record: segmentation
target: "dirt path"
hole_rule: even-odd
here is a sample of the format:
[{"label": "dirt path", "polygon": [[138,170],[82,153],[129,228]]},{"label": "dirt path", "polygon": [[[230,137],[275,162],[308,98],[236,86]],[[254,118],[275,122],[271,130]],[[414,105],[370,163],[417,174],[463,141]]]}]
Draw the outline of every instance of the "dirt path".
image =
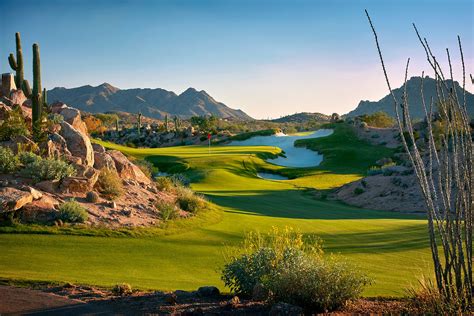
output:
[{"label": "dirt path", "polygon": [[53,315],[82,314],[108,314],[105,309],[94,304],[90,304],[77,300],[68,298],[54,294],[25,288],[20,288],[9,286],[0,286],[0,315],[17,314],[40,315],[44,314]]}]

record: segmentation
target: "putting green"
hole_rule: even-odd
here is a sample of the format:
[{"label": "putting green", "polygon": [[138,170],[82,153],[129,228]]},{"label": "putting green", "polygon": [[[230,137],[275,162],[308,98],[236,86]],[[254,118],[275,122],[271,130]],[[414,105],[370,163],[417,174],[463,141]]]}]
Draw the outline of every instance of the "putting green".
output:
[{"label": "putting green", "polygon": [[[127,154],[150,160],[165,170],[172,169],[186,172],[193,180],[193,188],[209,197],[222,210],[212,213],[220,219],[211,224],[198,227],[187,227],[172,235],[151,237],[99,237],[27,234],[0,234],[0,277],[31,280],[65,281],[110,286],[120,282],[130,283],[134,287],[156,289],[194,289],[199,286],[215,284],[222,288],[218,270],[222,264],[222,252],[225,247],[237,245],[246,231],[254,230],[267,231],[273,226],[292,226],[304,233],[318,235],[325,241],[326,251],[343,255],[376,280],[365,290],[364,295],[403,295],[405,287],[415,283],[417,277],[432,272],[425,219],[416,216],[351,207],[334,201],[316,200],[311,192],[301,188],[329,189],[359,178],[375,160],[392,153],[388,149],[369,145],[355,138],[348,127],[342,125],[337,127],[334,134],[324,139],[311,140],[305,145],[320,149],[326,159],[320,167],[298,170],[271,165],[262,159],[278,153],[278,148],[217,146],[209,154],[207,147],[192,146],[152,149],[136,149],[107,144],[108,147],[120,149]],[[256,170],[277,171],[289,177],[301,176],[295,180],[281,181],[262,180],[256,176]],[[345,168],[339,164],[344,161],[337,153],[348,155]]]}]

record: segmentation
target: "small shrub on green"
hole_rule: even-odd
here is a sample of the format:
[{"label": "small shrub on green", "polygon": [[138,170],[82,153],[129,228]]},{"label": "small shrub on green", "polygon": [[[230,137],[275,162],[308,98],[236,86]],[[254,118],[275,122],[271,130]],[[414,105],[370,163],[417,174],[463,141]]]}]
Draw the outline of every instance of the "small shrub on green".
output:
[{"label": "small shrub on green", "polygon": [[161,218],[165,221],[171,220],[177,218],[179,214],[175,204],[170,202],[162,201],[160,201],[155,204],[155,206],[160,213]]},{"label": "small shrub on green", "polygon": [[19,168],[20,164],[18,157],[14,155],[10,148],[2,147],[0,145],[0,173],[10,173],[15,171]]},{"label": "small shrub on green", "polygon": [[91,191],[86,194],[86,198],[87,202],[92,203],[97,203],[99,200],[99,196],[97,192]]},{"label": "small shrub on green", "polygon": [[201,210],[205,209],[207,205],[207,202],[204,197],[196,193],[190,189],[185,187],[176,187],[177,201],[178,204],[181,209],[192,213],[196,213]]},{"label": "small shrub on green", "polygon": [[66,202],[65,202],[59,206],[59,219],[64,222],[75,223],[82,223],[88,220],[88,214],[86,209],[79,204],[78,202],[72,199]]},{"label": "small shrub on green", "polygon": [[358,187],[354,189],[354,193],[355,195],[359,195],[365,192],[364,189]]},{"label": "small shrub on green", "polygon": [[123,187],[122,180],[119,176],[116,171],[103,167],[100,172],[97,183],[96,182],[96,187],[100,194],[104,197],[111,200],[115,199],[119,197],[123,194]]}]

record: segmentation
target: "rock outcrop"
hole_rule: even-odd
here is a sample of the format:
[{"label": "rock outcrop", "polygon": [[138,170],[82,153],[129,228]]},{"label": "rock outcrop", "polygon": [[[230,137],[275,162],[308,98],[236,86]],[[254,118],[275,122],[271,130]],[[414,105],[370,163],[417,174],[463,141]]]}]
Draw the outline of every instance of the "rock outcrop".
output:
[{"label": "rock outcrop", "polygon": [[94,166],[94,157],[92,145],[88,136],[85,135],[76,129],[70,124],[68,122],[62,121],[61,126],[60,135],[65,139],[67,143],[67,147],[72,154],[73,155],[81,158],[83,163],[88,166]]},{"label": "rock outcrop", "polygon": [[117,150],[112,150],[107,152],[114,161],[116,169],[119,175],[123,179],[128,179],[136,181],[143,184],[150,184],[151,180],[141,171],[141,169],[129,161],[129,160],[124,154]]}]

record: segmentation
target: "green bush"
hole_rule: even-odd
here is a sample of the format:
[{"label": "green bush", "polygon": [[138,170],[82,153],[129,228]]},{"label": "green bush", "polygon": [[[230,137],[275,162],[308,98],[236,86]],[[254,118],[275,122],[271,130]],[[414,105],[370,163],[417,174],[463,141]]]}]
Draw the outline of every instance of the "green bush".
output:
[{"label": "green bush", "polygon": [[115,170],[111,170],[105,167],[100,170],[100,173],[96,185],[96,187],[99,192],[104,197],[111,200],[115,199],[119,197],[123,194],[123,187],[122,180],[119,176]]},{"label": "green bush", "polygon": [[28,151],[24,151],[24,152],[19,153],[18,157],[19,157],[20,162],[25,166],[29,164],[33,163],[39,159],[42,159],[38,155],[32,152]]},{"label": "green bush", "polygon": [[358,187],[354,189],[354,193],[355,195],[359,195],[365,192],[364,189]]},{"label": "green bush", "polygon": [[173,183],[176,186],[183,186],[188,187],[190,184],[190,179],[183,174],[179,173],[178,173],[170,176],[169,178]]},{"label": "green bush", "polygon": [[178,204],[181,209],[192,213],[196,213],[201,210],[206,208],[207,202],[203,196],[197,194],[189,188],[183,187],[176,187],[177,201]]},{"label": "green bush", "polygon": [[162,201],[160,201],[155,204],[155,206],[160,213],[161,218],[165,221],[171,220],[177,218],[179,214],[175,204],[170,202]]},{"label": "green bush", "polygon": [[0,126],[0,141],[5,141],[10,140],[11,137],[16,136],[29,136],[30,134],[28,127],[22,113],[21,109],[17,105],[12,111],[8,112],[7,118],[3,122]]},{"label": "green bush", "polygon": [[35,181],[54,180],[60,180],[66,177],[73,176],[76,172],[75,168],[64,161],[52,158],[43,158],[37,155],[30,153],[20,153],[20,159],[24,165],[24,167],[22,170],[22,174],[26,177],[31,178]]},{"label": "green bush", "polygon": [[266,235],[252,233],[248,235],[238,253],[229,256],[223,269],[221,277],[225,285],[238,294],[249,296],[257,285],[262,286],[268,291],[269,299],[291,303],[301,306],[312,312],[333,310],[343,305],[347,300],[355,298],[361,294],[364,286],[370,283],[369,279],[340,258],[332,256],[325,256],[319,239],[303,238],[303,235],[295,232],[290,228],[279,230],[274,228],[273,232]]},{"label": "green bush", "polygon": [[370,126],[384,128],[391,127],[395,125],[395,120],[391,117],[385,112],[381,111],[371,114],[367,115],[367,114],[363,115],[360,117],[362,121],[366,123]]},{"label": "green bush", "polygon": [[15,171],[19,168],[20,164],[18,157],[14,155],[14,154],[10,148],[2,147],[0,145],[0,173],[10,173]]},{"label": "green bush", "polygon": [[88,218],[88,214],[86,209],[81,206],[78,202],[72,199],[66,202],[65,202],[59,206],[59,219],[64,222],[75,223],[81,223],[85,222]]}]

